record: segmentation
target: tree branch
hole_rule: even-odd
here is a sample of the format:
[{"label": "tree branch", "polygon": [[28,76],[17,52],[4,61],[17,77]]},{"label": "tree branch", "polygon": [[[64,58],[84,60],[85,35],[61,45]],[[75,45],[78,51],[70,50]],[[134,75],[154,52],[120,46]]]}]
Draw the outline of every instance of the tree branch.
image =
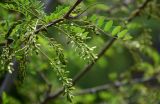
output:
[{"label": "tree branch", "polygon": [[112,45],[115,41],[116,39],[117,38],[113,38],[108,42],[106,42],[106,43],[97,56],[99,58],[97,58],[89,64],[85,66],[85,68],[78,73],[77,74],[73,79],[73,84],[74,84],[82,78],[87,72],[91,70],[91,69],[94,65],[104,54]]},{"label": "tree branch", "polygon": [[[81,71],[74,77],[73,81],[73,85],[75,85],[79,80],[80,79],[89,71],[91,70],[91,69],[94,65],[103,55],[112,45],[115,41],[116,39],[117,38],[113,38],[108,42],[106,44],[102,49],[98,55],[98,58],[93,61],[89,64]],[[133,11],[127,20],[129,22],[131,22],[134,18],[138,16],[142,10],[146,7],[149,2],[153,0],[147,0],[145,1],[144,2],[144,3],[134,11]],[[64,92],[64,88],[62,88],[56,92],[48,97],[49,98],[44,99],[44,102],[40,104],[46,104],[49,100],[53,100],[55,99]],[[77,1],[81,1],[83,0],[79,0]]]},{"label": "tree branch", "polygon": [[[73,81],[73,84],[76,84],[79,80],[80,79],[94,66],[95,62],[96,62],[102,57],[105,52],[106,51],[110,48],[115,41],[116,39],[114,38],[110,40],[108,44],[108,41],[107,43],[98,55],[98,58],[96,59],[88,65],[80,72],[76,75]],[[77,0],[77,1],[71,8],[64,16],[65,17],[55,20],[47,25],[48,26],[44,26],[36,30],[34,33],[37,34],[41,31],[42,31],[51,26],[55,25],[55,24],[60,22],[64,20],[65,19],[71,19],[69,18],[71,13],[83,0]],[[132,13],[132,15],[128,18],[128,22],[132,21],[132,19],[136,17],[140,14],[141,10],[143,10],[149,2],[150,1],[152,0],[146,0],[139,8]],[[63,87],[62,89],[58,91],[54,94],[47,97],[42,104],[45,104],[48,100],[53,99],[54,99],[60,95],[64,90]],[[3,86],[5,85],[6,87],[6,82],[10,80],[8,80],[8,75],[6,75],[6,77],[3,83],[2,84],[1,88],[1,92],[5,91]],[[10,76],[9,79],[11,78]],[[8,84],[7,85],[8,87]]]},{"label": "tree branch", "polygon": [[[14,70],[12,74],[8,73],[6,75],[4,81],[3,81],[1,86],[0,89],[0,99],[2,95],[2,94],[4,91],[8,91],[10,88],[13,82],[17,75],[18,68],[17,61],[15,65],[14,63],[15,68],[14,66],[15,72]],[[50,23],[45,26],[43,26],[35,30],[34,33],[37,34],[41,31],[44,31],[45,29],[54,25],[57,23],[58,23],[64,20],[65,19],[69,19],[69,17],[71,13],[83,0],[77,0],[77,1],[71,8],[63,17],[63,18],[58,19],[53,21],[53,22]]]},{"label": "tree branch", "polygon": [[[159,83],[157,78],[156,77],[160,74],[156,74],[158,75],[155,75],[151,77],[146,79],[142,78],[133,79],[127,82],[124,82],[116,81],[112,83],[99,86],[91,88],[86,89],[74,94],[76,96],[88,94],[92,94],[108,90],[110,88],[118,88],[122,86],[134,84],[139,84],[137,83],[141,84],[140,83],[145,85],[149,85],[153,86],[151,87],[156,86],[154,87],[159,86],[160,86],[160,83]],[[153,84],[151,85],[151,84],[151,83],[155,83]]]},{"label": "tree branch", "polygon": [[64,18],[69,19],[70,15],[72,12],[83,0],[77,0],[77,1],[71,8],[64,16]]},{"label": "tree branch", "polygon": [[45,29],[49,27],[50,27],[56,24],[57,23],[58,23],[66,19],[70,19],[70,15],[72,12],[83,0],[77,0],[77,1],[70,9],[63,17],[63,18],[58,19],[53,21],[53,22],[50,23],[45,26],[43,26],[36,30],[34,33],[37,34],[41,31],[47,30]]},{"label": "tree branch", "polygon": [[127,21],[129,22],[133,20],[133,18],[137,17],[137,15],[138,17],[141,12],[147,5],[150,1],[153,1],[151,0],[145,0],[143,4],[139,6],[136,10],[132,12],[130,16],[128,17]]}]

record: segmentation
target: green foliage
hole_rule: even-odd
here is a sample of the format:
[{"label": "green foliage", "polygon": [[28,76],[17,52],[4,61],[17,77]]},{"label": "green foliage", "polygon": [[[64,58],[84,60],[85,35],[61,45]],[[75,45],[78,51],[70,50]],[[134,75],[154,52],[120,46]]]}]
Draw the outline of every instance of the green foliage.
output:
[{"label": "green foliage", "polygon": [[105,30],[106,32],[110,30],[113,24],[113,21],[111,20],[107,22],[104,28],[104,32]]},{"label": "green foliage", "polygon": [[122,38],[127,34],[128,30],[126,29],[122,31],[118,34],[118,38]]},{"label": "green foliage", "polygon": [[3,91],[2,98],[2,104],[12,104],[10,103],[21,104],[13,98],[9,96],[4,92]]},{"label": "green foliage", "polygon": [[114,28],[112,32],[112,36],[115,36],[119,31],[120,33],[121,27],[121,26],[118,26]]},{"label": "green foliage", "polygon": [[63,49],[62,49],[60,44],[59,44],[52,38],[48,38],[43,35],[42,35],[48,42],[49,47],[53,50],[52,51],[56,52],[55,53],[54,57],[49,57],[46,53],[42,51],[41,47],[39,47],[37,46],[38,51],[42,53],[42,55],[44,55],[49,61],[51,66],[54,70],[55,71],[57,76],[58,76],[59,81],[61,81],[63,86],[64,86],[65,92],[63,93],[67,95],[67,99],[70,101],[72,100],[73,96],[71,92],[74,88],[72,84],[72,79],[67,77],[67,76],[69,73],[69,71],[65,71],[66,67],[67,61],[64,55]]},{"label": "green foliage", "polygon": [[92,52],[95,48],[96,47],[92,47],[90,48],[87,44],[86,46],[85,41],[90,37],[86,36],[88,35],[88,32],[84,31],[86,30],[81,28],[80,27],[73,23],[69,24],[69,25],[64,23],[63,25],[63,23],[55,27],[57,28],[66,35],[68,39],[68,43],[71,43],[74,48],[75,51],[78,51],[78,55],[79,54],[81,58],[91,61],[95,59],[96,58],[97,58],[95,54]]},{"label": "green foliage", "polygon": [[129,40],[131,39],[131,35],[129,35],[127,28],[126,30],[124,26],[122,27],[123,26],[118,26],[114,25],[114,21],[112,20],[108,20],[104,18],[106,17],[96,15],[92,15],[90,18],[90,22],[91,20],[92,24],[89,24],[95,27],[94,31],[98,31],[97,30],[103,33],[107,33],[106,32],[112,35],[108,35],[111,37],[115,37],[119,39]]},{"label": "green foliage", "polygon": [[9,100],[8,102],[9,99],[7,99],[7,96],[5,92],[3,92],[2,98],[3,104],[8,104]]},{"label": "green foliage", "polygon": [[[24,78],[25,72],[27,65],[27,58],[31,56],[35,53],[37,54],[39,51],[42,52],[40,48],[39,49],[39,45],[37,42],[38,39],[34,32],[35,32],[37,27],[39,23],[41,23],[46,20],[47,16],[46,17],[45,20],[43,20],[40,18],[44,16],[43,10],[42,12],[43,6],[40,2],[37,2],[37,0],[32,1],[20,0],[19,1],[15,0],[15,1],[3,4],[1,4],[4,8],[15,11],[21,13],[25,16],[26,19],[22,22],[18,24],[15,21],[16,25],[13,25],[15,26],[11,28],[7,34],[6,38],[10,37],[15,38],[15,42],[10,46],[10,44],[7,44],[3,49],[3,53],[1,56],[1,62],[2,68],[1,66],[1,71],[5,71],[8,70],[11,74],[14,69],[13,68],[13,60],[17,60],[20,63],[19,68],[19,73],[18,78],[21,80],[25,79]],[[67,78],[66,74],[69,72],[64,70],[66,62],[61,48],[59,48],[59,44],[54,40],[53,42],[53,39],[48,39],[49,43],[50,41],[50,46],[54,48],[56,53],[56,57],[53,58],[47,57],[48,58],[53,69],[54,69],[58,76],[60,81],[62,81],[62,83],[65,89],[65,95],[66,93],[68,99],[71,100],[72,96],[71,94],[72,86],[71,79]],[[55,13],[57,12],[56,16],[58,16],[62,15],[62,13],[58,14],[59,12],[57,11],[62,9],[60,7]],[[58,17],[53,18],[53,16],[52,13],[49,18],[52,18],[52,21],[53,20]],[[44,53],[43,55],[44,55],[48,56]],[[48,23],[49,21],[47,20],[47,21]]]},{"label": "green foliage", "polygon": [[60,6],[56,7],[56,10],[52,13],[49,15],[44,17],[45,22],[47,23],[51,22],[56,19],[62,18],[65,13],[69,10],[69,6]]},{"label": "green foliage", "polygon": [[26,18],[31,18],[33,17],[40,18],[41,15],[42,17],[44,13],[42,12],[43,8],[44,7],[40,1],[34,0],[26,0],[28,1],[24,0],[11,0],[13,1],[8,1],[8,2],[4,4],[0,3],[0,7],[1,6],[4,8],[11,10],[16,11],[23,14],[25,17]]},{"label": "green foliage", "polygon": [[[69,7],[65,7],[61,6],[57,7],[56,11],[51,14],[47,17],[43,12],[43,5],[39,2],[36,0],[32,1],[20,0],[15,0],[15,1],[4,3],[6,4],[0,4],[2,7],[6,9],[15,11],[24,15],[25,20],[21,18],[20,22],[13,22],[13,24],[6,34],[4,39],[7,39],[7,43],[3,45],[5,45],[5,46],[1,55],[1,71],[9,71],[11,74],[13,70],[14,72],[13,65],[13,60],[17,60],[20,64],[18,74],[19,72],[18,78],[22,81],[23,81],[26,71],[27,64],[28,62],[27,58],[28,58],[34,54],[42,53],[49,61],[52,68],[53,68],[57,75],[59,80],[61,81],[64,88],[65,89],[64,94],[67,95],[67,99],[71,101],[72,96],[73,96],[71,91],[73,90],[72,80],[71,79],[67,77],[68,71],[65,71],[66,64],[66,60],[63,53],[63,49],[61,48],[59,43],[53,38],[47,38],[49,37],[43,35],[44,39],[45,37],[49,43],[50,47],[52,48],[55,53],[55,57],[50,57],[45,53],[44,53],[40,47],[41,44],[38,43],[38,35],[44,34],[46,32],[42,32],[38,34],[35,34],[36,29],[39,24],[47,24],[52,21],[56,19],[62,18],[65,12],[66,13],[69,9]],[[84,42],[86,41],[88,32],[84,32],[86,31],[78,26],[73,26],[69,24],[71,23],[62,23],[60,24],[56,24],[55,26],[61,32],[65,34],[68,39],[69,43],[71,43],[74,48],[74,50],[78,51],[80,56],[84,59],[85,59],[89,62],[95,59],[96,55],[92,52],[95,47],[90,47]],[[13,44],[8,44],[8,39],[11,38],[15,40]]]},{"label": "green foliage", "polygon": [[[150,0],[150,3],[144,7],[136,9],[143,0],[138,0],[132,3],[126,4],[129,2],[116,0],[111,1],[99,0],[89,0],[85,1],[76,7],[68,17],[64,17],[73,5],[71,1],[59,1],[62,5],[57,7],[52,13],[48,14],[44,13],[44,4],[37,0],[8,0],[0,4],[0,11],[3,11],[0,15],[0,79],[4,80],[6,73],[13,74],[14,70],[17,74],[17,76],[14,80],[14,87],[11,93],[7,93],[3,92],[2,97],[3,104],[9,104],[13,103],[18,104],[26,104],[39,103],[52,95],[50,94],[60,87],[59,82],[64,89],[64,94],[69,102],[67,102],[61,97],[54,102],[59,104],[72,102],[85,104],[96,103],[122,104],[126,103],[143,104],[151,103],[158,104],[159,96],[159,92],[157,89],[159,85],[159,72],[160,62],[158,34],[159,32],[159,2]],[[74,87],[71,78],[81,68],[83,69],[83,64],[89,64],[89,66],[84,68],[90,68],[94,65],[93,69],[83,80]],[[95,8],[88,9],[88,5],[97,2],[105,2],[99,5],[94,5]],[[83,88],[101,85],[93,89],[85,90],[83,93]],[[135,20],[130,20],[126,18],[129,15],[133,16]],[[115,39],[113,43],[108,43],[110,38]],[[108,46],[103,48],[105,41]],[[86,69],[83,74],[87,74],[85,73],[91,69]],[[68,2],[72,4],[72,6],[66,5]],[[131,14],[131,10],[136,10],[132,13],[136,15]],[[97,55],[97,51],[102,53]],[[99,59],[100,56],[104,56],[100,60]],[[99,84],[106,83],[106,85],[102,85]],[[16,63],[18,63],[18,67],[17,69]],[[148,83],[146,79],[150,79]],[[87,91],[91,91],[89,95]],[[56,77],[59,81],[55,80]],[[44,76],[40,74],[42,72]]]}]

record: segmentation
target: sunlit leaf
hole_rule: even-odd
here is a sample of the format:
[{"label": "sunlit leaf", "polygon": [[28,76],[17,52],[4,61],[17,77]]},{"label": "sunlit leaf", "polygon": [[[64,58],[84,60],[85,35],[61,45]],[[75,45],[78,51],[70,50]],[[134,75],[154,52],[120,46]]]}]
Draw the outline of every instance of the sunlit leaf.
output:
[{"label": "sunlit leaf", "polygon": [[119,33],[121,29],[121,26],[118,26],[114,28],[112,32],[112,36],[113,36],[117,35],[118,31]]},{"label": "sunlit leaf", "polygon": [[118,38],[123,38],[126,34],[128,31],[127,29],[126,29],[122,31],[118,34]]},{"label": "sunlit leaf", "polygon": [[105,30],[106,32],[110,30],[113,24],[113,21],[111,20],[108,22],[107,22],[104,28],[104,32]]}]

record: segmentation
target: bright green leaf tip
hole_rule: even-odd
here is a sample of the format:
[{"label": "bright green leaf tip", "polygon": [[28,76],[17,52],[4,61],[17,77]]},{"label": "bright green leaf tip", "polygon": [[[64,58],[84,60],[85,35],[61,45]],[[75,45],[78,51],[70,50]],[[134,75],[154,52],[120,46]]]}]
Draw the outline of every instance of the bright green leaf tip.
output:
[{"label": "bright green leaf tip", "polygon": [[122,31],[118,34],[118,38],[122,38],[127,34],[128,30],[126,29]]},{"label": "bright green leaf tip", "polygon": [[112,36],[116,36],[114,35],[118,34],[119,31],[120,33],[121,27],[122,26],[118,26],[114,28],[112,32]]},{"label": "bright green leaf tip", "polygon": [[111,20],[108,22],[107,22],[104,28],[105,33],[106,32],[110,30],[113,24],[113,21]]}]

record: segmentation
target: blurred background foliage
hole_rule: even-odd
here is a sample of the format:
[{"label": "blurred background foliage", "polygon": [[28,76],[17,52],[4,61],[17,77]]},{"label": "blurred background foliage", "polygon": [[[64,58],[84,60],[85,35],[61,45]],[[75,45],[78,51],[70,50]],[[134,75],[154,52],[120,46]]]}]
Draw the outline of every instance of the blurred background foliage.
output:
[{"label": "blurred background foliage", "polygon": [[[104,16],[107,20],[112,19],[116,25],[116,21],[117,22],[123,25],[125,24],[133,38],[128,41],[117,40],[112,46],[94,66],[92,70],[87,73],[75,86],[76,89],[74,91],[75,96],[72,103],[79,104],[160,104],[160,90],[159,92],[160,82],[159,84],[160,78],[159,76],[160,72],[160,36],[160,0],[152,0],[142,12],[132,21],[128,23],[125,23],[125,19],[131,15],[131,12],[138,8],[145,0],[84,0],[84,2],[77,8],[81,11],[88,7],[89,7],[82,16],[90,17],[94,14],[98,16]],[[57,79],[55,74],[52,70],[45,57],[39,56],[33,54],[29,61],[27,69],[25,72],[21,72],[22,76],[16,80],[14,86],[10,91],[10,93],[3,93],[4,104],[37,104],[44,99],[45,93],[48,88],[48,86],[44,80],[44,75],[52,86],[52,92],[54,92],[62,86]],[[56,38],[62,45],[64,49],[65,56],[68,60],[67,66],[67,70],[70,71],[69,77],[73,77],[77,73],[85,67],[88,63],[79,57],[70,47],[67,43],[66,39],[56,30],[51,27],[48,32],[47,36]],[[98,53],[103,47],[105,42],[112,38],[99,32],[95,33],[90,33],[91,40],[87,41],[88,44],[92,46],[96,46],[96,52]],[[46,4],[45,12],[49,14],[55,10],[58,5],[72,5],[77,0],[41,0]],[[10,20],[14,20],[20,16],[14,12],[6,10],[0,7],[0,19],[5,21]],[[45,51],[49,56],[54,57],[53,53],[49,46],[46,46],[47,42],[44,38],[40,38],[38,42],[43,43]],[[69,104],[63,96],[62,96],[55,100],[48,103],[49,104]],[[89,94],[85,89],[96,88],[103,85],[109,86],[102,90],[96,90],[98,91],[92,89]],[[7,30],[9,26],[6,23],[5,26],[0,25],[0,29]],[[4,76],[5,75],[1,75],[0,82],[2,83]],[[143,81],[148,78],[150,80]],[[23,77],[25,79],[21,81]]]}]

